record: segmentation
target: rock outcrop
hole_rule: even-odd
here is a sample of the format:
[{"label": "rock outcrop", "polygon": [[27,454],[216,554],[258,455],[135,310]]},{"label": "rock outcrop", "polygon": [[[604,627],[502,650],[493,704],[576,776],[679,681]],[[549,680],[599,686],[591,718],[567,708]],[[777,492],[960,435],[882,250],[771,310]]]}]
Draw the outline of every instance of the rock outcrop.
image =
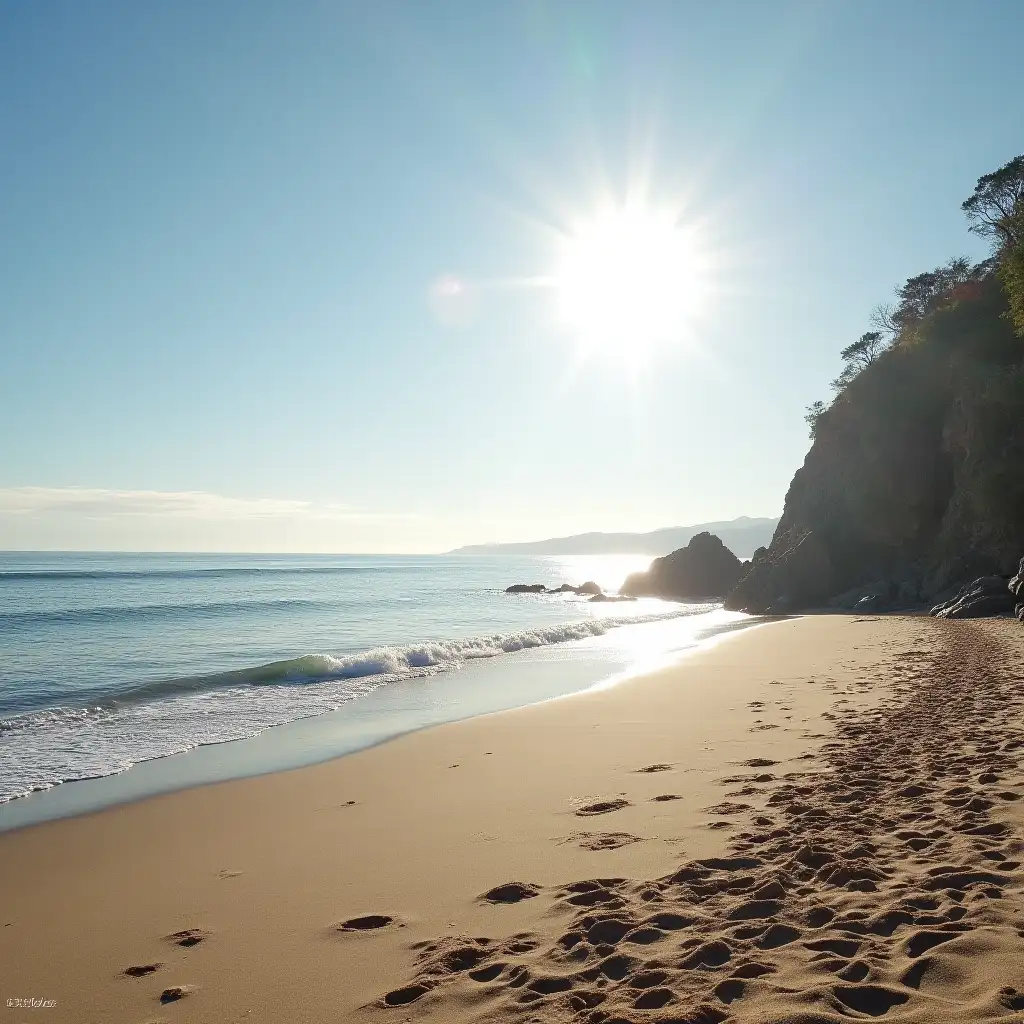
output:
[{"label": "rock outcrop", "polygon": [[595,581],[588,581],[578,586],[565,583],[555,588],[548,588],[543,584],[514,584],[506,588],[504,592],[510,594],[572,593],[582,596],[595,596],[603,594],[603,590]]},{"label": "rock outcrop", "polygon": [[1022,558],[1019,565],[1017,573],[1009,582],[1008,588],[1015,597],[1016,603],[1014,609],[1015,616],[1024,624],[1024,558]]},{"label": "rock outcrop", "polygon": [[759,558],[752,561],[750,569],[726,599],[725,608],[756,613],[781,613],[822,604],[836,591],[837,576],[827,549],[812,530],[795,528],[780,537],[776,535],[769,549]]},{"label": "rock outcrop", "polygon": [[671,599],[691,599],[723,596],[731,591],[743,573],[743,564],[715,535],[705,532],[694,536],[686,546],[668,555],[654,560],[647,571],[630,574],[620,589],[621,594],[634,597],[649,596]]},{"label": "rock outcrop", "polygon": [[931,313],[902,341],[860,372],[815,421],[814,442],[788,490],[783,515],[768,550],[755,558],[725,606],[752,612],[800,610],[820,606],[860,592],[845,608],[870,595],[886,607],[936,604],[940,595],[983,576],[1012,574],[1024,547],[1024,346],[1005,316],[1007,301],[997,278],[988,276],[971,291]]},{"label": "rock outcrop", "polygon": [[1014,614],[1016,600],[1014,592],[1010,590],[1006,577],[989,576],[976,579],[959,590],[953,598],[932,608],[930,613],[934,616],[948,618],[973,618],[1007,614]]}]

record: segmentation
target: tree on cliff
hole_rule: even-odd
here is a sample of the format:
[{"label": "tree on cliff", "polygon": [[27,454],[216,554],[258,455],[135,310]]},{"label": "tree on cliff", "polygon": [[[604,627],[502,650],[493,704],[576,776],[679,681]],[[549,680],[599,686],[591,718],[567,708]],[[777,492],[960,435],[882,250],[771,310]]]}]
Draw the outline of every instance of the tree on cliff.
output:
[{"label": "tree on cliff", "polygon": [[978,179],[974,192],[962,205],[972,232],[992,241],[998,265],[997,274],[1005,287],[1010,307],[1010,315],[1018,334],[1024,335],[1024,155],[1020,155],[997,170]]},{"label": "tree on cliff", "polygon": [[886,343],[881,331],[871,331],[864,334],[856,341],[842,350],[841,356],[846,365],[840,374],[832,383],[832,387],[837,391],[843,391],[855,377],[865,368],[875,362],[886,348]]},{"label": "tree on cliff", "polygon": [[973,194],[962,205],[972,232],[994,241],[999,249],[1017,247],[1024,244],[1024,225],[1021,221],[1021,215],[1024,210],[1024,154],[1015,158],[996,171],[979,178]]},{"label": "tree on cliff", "polygon": [[823,401],[819,400],[806,407],[804,419],[808,426],[809,430],[809,434],[812,441],[816,438],[819,422],[826,411],[826,407]]}]

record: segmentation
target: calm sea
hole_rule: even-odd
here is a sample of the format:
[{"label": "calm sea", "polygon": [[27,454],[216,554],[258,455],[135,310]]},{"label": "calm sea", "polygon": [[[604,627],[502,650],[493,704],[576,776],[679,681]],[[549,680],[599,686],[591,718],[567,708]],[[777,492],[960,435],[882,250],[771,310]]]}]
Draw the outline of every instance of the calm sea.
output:
[{"label": "calm sea", "polygon": [[[629,572],[650,562],[645,556],[548,557],[4,553],[0,563],[0,803],[68,781],[119,773],[139,762],[205,745],[255,736],[270,727],[346,709],[360,718],[389,715],[389,694],[408,703],[410,688],[431,698],[431,721],[464,717],[467,691],[496,688],[480,708],[528,703],[549,694],[525,683],[528,655],[558,645],[560,660],[577,656],[601,663],[606,674],[635,663],[640,655],[685,646],[701,626],[727,615],[711,605],[682,605],[653,600],[604,605],[571,595],[505,595],[510,582],[580,583],[591,578],[612,591]],[[461,697],[438,682],[454,673],[462,679]],[[516,671],[469,672],[484,663],[515,665]],[[592,669],[576,686],[590,685],[601,672]]]}]

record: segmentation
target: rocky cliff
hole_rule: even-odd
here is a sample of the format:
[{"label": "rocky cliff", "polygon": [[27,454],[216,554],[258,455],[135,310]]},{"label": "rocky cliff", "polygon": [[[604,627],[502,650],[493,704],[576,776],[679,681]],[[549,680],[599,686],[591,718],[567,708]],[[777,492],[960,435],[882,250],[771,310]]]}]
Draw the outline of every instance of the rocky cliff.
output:
[{"label": "rocky cliff", "polygon": [[748,572],[728,598],[726,607],[753,612],[785,611],[836,603],[850,606],[869,593],[879,593],[889,604],[927,602],[973,577],[1013,574],[1024,550],[1024,340],[1014,335],[1005,295],[994,273],[949,297],[845,386],[831,406],[816,417],[812,448],[791,482],[782,518],[769,547],[755,556]]}]

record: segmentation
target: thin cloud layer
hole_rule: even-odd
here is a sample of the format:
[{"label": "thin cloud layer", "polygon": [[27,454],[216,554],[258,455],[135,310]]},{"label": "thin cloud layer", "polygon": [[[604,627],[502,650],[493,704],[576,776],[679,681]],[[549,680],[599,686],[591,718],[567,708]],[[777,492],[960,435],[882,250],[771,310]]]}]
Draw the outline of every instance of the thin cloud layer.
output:
[{"label": "thin cloud layer", "polygon": [[120,490],[107,488],[23,486],[0,488],[0,549],[54,550],[291,551],[370,552],[435,549],[443,546],[433,534],[434,526],[416,514],[380,512],[342,504],[271,498],[241,498],[201,491]]},{"label": "thin cloud layer", "polygon": [[374,513],[339,504],[318,504],[307,501],[263,498],[251,499],[231,497],[202,491],[171,492],[77,487],[56,488],[26,486],[0,489],[0,515],[70,515],[90,518],[139,517],[175,517],[204,520],[293,519],[372,521],[413,518],[404,514]]}]

